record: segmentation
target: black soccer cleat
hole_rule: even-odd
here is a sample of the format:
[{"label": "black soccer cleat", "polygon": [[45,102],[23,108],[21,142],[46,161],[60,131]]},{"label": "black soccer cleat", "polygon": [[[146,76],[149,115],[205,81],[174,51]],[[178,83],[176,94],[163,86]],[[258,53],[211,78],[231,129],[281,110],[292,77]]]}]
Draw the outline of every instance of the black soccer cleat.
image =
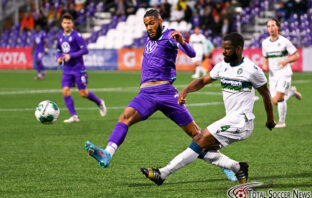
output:
[{"label": "black soccer cleat", "polygon": [[165,180],[161,178],[161,174],[159,170],[160,169],[149,168],[145,168],[144,167],[140,168],[141,171],[146,177],[147,178],[154,182],[154,183],[158,185],[162,185]]},{"label": "black soccer cleat", "polygon": [[244,184],[247,183],[248,175],[248,170],[249,166],[247,162],[239,162],[240,166],[240,169],[239,170],[235,175],[237,178],[240,184]]}]

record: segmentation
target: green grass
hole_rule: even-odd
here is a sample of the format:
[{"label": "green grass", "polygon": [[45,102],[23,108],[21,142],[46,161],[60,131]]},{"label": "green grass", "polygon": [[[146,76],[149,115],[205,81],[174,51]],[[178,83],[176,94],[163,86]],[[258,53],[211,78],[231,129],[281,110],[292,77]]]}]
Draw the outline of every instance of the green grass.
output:
[{"label": "green grass", "polygon": [[[188,146],[191,140],[181,129],[161,113],[157,112],[150,118],[131,127],[124,143],[116,153],[109,168],[104,169],[99,166],[94,159],[88,156],[84,148],[84,141],[89,140],[96,144],[105,147],[108,138],[120,114],[131,99],[137,94],[140,78],[139,72],[116,72],[90,71],[88,88],[92,90],[100,97],[105,99],[108,107],[108,114],[105,118],[100,117],[95,105],[87,100],[80,97],[74,88],[72,94],[81,122],[76,124],[64,124],[63,120],[69,117],[62,97],[60,81],[61,77],[61,71],[49,71],[46,81],[33,81],[34,71],[0,71],[0,146],[1,150],[0,161],[0,197],[226,197],[226,191],[237,183],[228,181],[220,170],[216,167],[199,160],[170,176],[162,186],[156,186],[142,175],[139,170],[140,166],[151,167],[161,167],[165,165],[174,157]],[[252,135],[248,140],[233,144],[221,151],[237,161],[248,161],[250,165],[250,181],[264,182],[264,186],[258,190],[289,190],[296,189],[310,191],[312,187],[312,152],[311,148],[312,128],[312,95],[311,91],[312,73],[295,73],[293,77],[293,83],[303,95],[303,100],[299,101],[292,97],[288,102],[287,127],[283,129],[275,129],[271,132],[264,127],[265,121],[265,112],[261,99],[255,103],[254,112],[256,116],[255,127]],[[224,105],[192,106],[188,108],[201,129],[224,116]],[[34,116],[35,107],[41,101],[47,99],[51,100],[57,103],[62,110],[59,120],[51,125],[43,125],[37,122]],[[205,92],[221,93],[219,82],[215,82],[212,86],[207,87],[197,93],[189,94],[188,103],[222,102],[222,96],[217,94],[205,94]],[[191,81],[191,73],[181,72],[175,84],[180,90]],[[33,93],[32,90],[46,90],[42,93]],[[275,107],[275,117],[277,121],[278,115]]]}]

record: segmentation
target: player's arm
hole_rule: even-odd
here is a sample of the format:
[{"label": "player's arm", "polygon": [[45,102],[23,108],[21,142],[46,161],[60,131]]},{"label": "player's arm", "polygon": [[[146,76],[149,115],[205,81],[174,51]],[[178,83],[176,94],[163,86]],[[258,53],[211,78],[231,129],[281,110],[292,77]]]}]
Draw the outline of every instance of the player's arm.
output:
[{"label": "player's arm", "polygon": [[62,50],[58,42],[57,47],[57,55],[56,53],[57,57],[57,62],[60,66],[63,62],[64,58],[63,57]]},{"label": "player's arm", "polygon": [[276,124],[274,120],[273,107],[269,90],[266,83],[264,85],[257,89],[261,96],[262,96],[266,113],[267,115],[266,127],[270,130],[272,130],[275,126]]},{"label": "player's arm", "polygon": [[264,71],[268,71],[268,67],[269,69],[268,64],[268,58],[265,58],[264,56],[263,61],[263,65],[262,70]]},{"label": "player's arm", "polygon": [[184,39],[182,35],[179,31],[172,31],[170,34],[170,35],[173,39],[179,43],[179,45],[178,46],[181,51],[190,57],[191,57],[191,58],[196,56],[196,53],[192,46],[184,41]]},{"label": "player's arm", "polygon": [[195,80],[190,83],[187,87],[183,89],[179,95],[179,96],[178,100],[179,104],[185,104],[186,102],[186,98],[188,93],[197,91],[201,89],[206,85],[214,81],[215,80],[211,78],[209,74],[201,78]]},{"label": "player's arm", "polygon": [[67,54],[64,54],[65,61],[69,61],[72,58],[76,58],[82,56],[89,53],[88,52],[87,46],[84,40],[80,34],[78,34],[75,40],[77,45],[78,45],[80,49],[78,51]]},{"label": "player's arm", "polygon": [[278,65],[284,66],[290,63],[292,63],[299,59],[299,54],[300,53],[296,52],[294,54],[290,56],[286,59],[282,61],[278,62]]}]

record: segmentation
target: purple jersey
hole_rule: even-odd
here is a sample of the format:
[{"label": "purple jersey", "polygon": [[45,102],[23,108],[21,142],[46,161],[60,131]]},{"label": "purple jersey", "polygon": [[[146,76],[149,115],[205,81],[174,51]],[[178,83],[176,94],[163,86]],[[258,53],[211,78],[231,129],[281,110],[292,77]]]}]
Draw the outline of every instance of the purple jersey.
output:
[{"label": "purple jersey", "polygon": [[[195,52],[192,48],[188,46],[188,50],[184,50],[183,47],[181,48],[177,41],[170,37],[170,33],[175,30],[171,29],[164,28],[161,37],[156,41],[151,40],[147,36],[147,43],[144,51],[142,64],[141,75],[141,84],[146,82],[157,81],[168,81],[172,84],[176,78],[176,67],[175,63],[179,47],[184,53],[186,51],[190,56],[195,56]],[[188,52],[191,51],[191,53]]]},{"label": "purple jersey", "polygon": [[36,33],[38,32],[35,33],[35,38],[34,43],[35,41],[35,45],[34,49],[35,53],[42,53],[44,52],[45,44],[46,35],[45,31],[39,31],[41,32]]},{"label": "purple jersey", "polygon": [[70,60],[66,62],[65,60],[64,62],[64,72],[69,72],[76,71],[80,72],[86,69],[84,65],[83,56],[82,58],[83,55],[88,53],[88,50],[85,42],[81,35],[81,34],[74,30],[66,36],[63,32],[58,37],[57,54],[57,58],[62,57],[64,53],[65,54],[69,54],[70,56]]}]

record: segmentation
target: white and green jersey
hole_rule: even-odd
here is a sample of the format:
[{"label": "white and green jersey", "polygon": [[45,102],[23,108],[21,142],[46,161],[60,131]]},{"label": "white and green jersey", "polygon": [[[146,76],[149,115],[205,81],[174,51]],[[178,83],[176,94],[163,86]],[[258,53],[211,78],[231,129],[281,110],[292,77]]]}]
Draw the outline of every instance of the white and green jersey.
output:
[{"label": "white and green jersey", "polygon": [[252,113],[253,109],[254,101],[254,88],[259,88],[268,82],[262,70],[257,66],[249,59],[245,57],[241,63],[236,66],[230,66],[230,64],[223,61],[214,66],[210,73],[210,77],[213,79],[220,79],[223,94],[223,98],[226,111],[226,114],[245,114],[246,119],[250,120],[255,118],[254,114]]},{"label": "white and green jersey", "polygon": [[278,66],[278,62],[282,61],[288,58],[288,54],[294,55],[297,51],[297,50],[293,44],[286,38],[280,35],[279,35],[277,40],[273,41],[270,40],[270,37],[266,38],[262,43],[262,53],[264,57],[268,59],[269,68],[273,75],[274,76],[291,76],[292,74],[292,70],[290,64],[285,65],[284,67],[279,65]]}]

